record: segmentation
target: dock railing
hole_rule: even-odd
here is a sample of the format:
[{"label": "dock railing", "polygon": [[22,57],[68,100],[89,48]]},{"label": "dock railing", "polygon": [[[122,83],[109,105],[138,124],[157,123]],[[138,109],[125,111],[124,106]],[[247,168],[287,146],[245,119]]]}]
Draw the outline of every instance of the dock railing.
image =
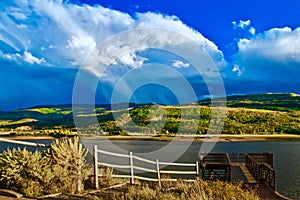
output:
[{"label": "dock railing", "polygon": [[[157,159],[155,161],[136,156],[130,151],[129,155],[125,154],[115,153],[98,149],[97,145],[94,145],[94,171],[95,185],[95,189],[98,189],[99,185],[99,177],[103,177],[104,175],[99,173],[99,167],[106,167],[114,169],[119,169],[121,173],[124,170],[128,170],[129,173],[110,174],[112,178],[126,178],[130,179],[130,183],[134,184],[135,179],[140,180],[151,181],[158,182],[160,188],[163,181],[176,181],[180,180],[176,178],[162,178],[161,174],[174,175],[190,175],[199,176],[199,169],[198,160],[194,163],[178,163],[162,162]],[[128,159],[129,163],[128,165],[122,164],[115,164],[101,161],[101,157],[99,157],[99,154],[104,154],[109,156],[112,158],[123,158]],[[195,170],[164,170],[162,166],[173,166],[182,168],[186,167],[191,168],[192,166]],[[140,172],[138,175],[137,171],[147,173],[154,174],[156,178],[144,176]],[[152,168],[139,166],[134,162],[143,163],[147,165],[152,166]],[[192,179],[180,179],[185,181],[195,181]]]},{"label": "dock railing", "polygon": [[258,162],[260,163],[264,163],[268,164],[271,168],[274,168],[274,155],[268,152],[264,152],[262,153],[248,153],[248,155],[249,155],[253,158]]},{"label": "dock railing", "polygon": [[246,166],[254,177],[259,181],[264,181],[269,184],[272,188],[274,190],[276,190],[276,173],[272,166],[273,166],[273,158],[271,159],[272,154],[246,154]]},{"label": "dock railing", "polygon": [[212,153],[212,152],[208,154],[202,153],[200,155],[200,166],[202,170],[202,179],[207,180],[218,180],[231,181],[232,177],[231,172],[231,161],[230,157],[228,153]]}]

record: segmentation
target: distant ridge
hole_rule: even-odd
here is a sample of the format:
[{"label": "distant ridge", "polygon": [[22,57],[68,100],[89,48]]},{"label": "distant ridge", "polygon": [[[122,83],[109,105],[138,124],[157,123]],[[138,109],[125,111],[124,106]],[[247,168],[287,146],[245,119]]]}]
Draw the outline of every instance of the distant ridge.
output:
[{"label": "distant ridge", "polygon": [[[290,109],[300,109],[300,94],[292,93],[260,93],[258,94],[235,95],[227,96],[226,98],[227,106],[232,107],[256,107],[268,109],[274,110],[272,108],[267,106],[272,106]],[[12,111],[0,111],[0,115],[4,113],[25,111],[43,108],[59,108],[62,110],[72,110],[72,104],[57,104],[53,105],[38,105],[30,107],[17,109]],[[148,105],[168,105],[164,104],[159,104],[154,102],[148,103],[139,103],[131,102],[129,103],[120,103],[114,104],[114,108],[124,108],[128,106],[132,108],[142,107]],[[199,105],[207,105],[205,106],[211,105],[212,99],[217,102],[218,100],[222,101],[224,100],[223,96],[222,98],[218,97],[218,98],[209,98],[197,101]],[[110,110],[112,106],[111,104],[95,104],[95,108],[104,108]],[[83,104],[78,104],[77,107],[82,108],[88,107],[91,105]]]},{"label": "distant ridge", "polygon": [[[226,97],[226,102],[228,107],[236,107],[255,108],[259,109],[278,110],[284,111],[295,110],[300,110],[300,95],[295,93],[261,93],[263,94],[258,94],[238,95],[234,95]],[[199,106],[200,105],[210,105],[211,103],[211,99],[207,99],[198,101]],[[223,100],[223,98],[215,98],[214,101]]]},{"label": "distant ridge", "polygon": [[[181,121],[181,109],[190,109],[185,106],[164,105],[153,103],[121,103],[112,105],[106,104],[96,104],[95,108],[90,105],[79,104],[76,108],[76,115],[80,121],[86,123],[83,127],[87,126],[91,134],[96,134],[99,132],[98,128],[98,123],[103,127],[103,131],[112,135],[125,134],[117,125],[114,117],[119,116],[123,123],[130,129],[132,133],[139,133],[147,130],[150,134],[156,131],[145,126],[151,122],[158,124],[164,123],[161,134],[168,133],[176,133],[181,123],[185,123],[186,127],[185,131],[189,131],[191,127],[198,127],[199,134],[203,134],[207,131],[210,119],[211,105],[212,101],[223,103],[224,98],[214,98],[213,100],[209,99],[198,101],[199,108],[192,107],[187,113],[186,120]],[[293,93],[266,93],[262,94],[236,95],[226,97],[228,110],[226,117],[223,133],[231,134],[254,133],[272,134],[277,133],[287,133],[300,134],[299,124],[300,122],[300,95]],[[31,134],[31,130],[34,134],[59,135],[69,134],[78,131],[74,124],[72,104],[64,104],[62,105],[42,105],[6,112],[0,112],[0,129],[5,132],[13,130],[20,134]],[[166,122],[161,118],[157,118],[153,121],[150,116],[149,106],[158,105],[159,114],[166,112],[167,116]],[[95,124],[89,124],[95,116],[99,121]],[[132,120],[140,126],[133,126],[129,123]],[[200,121],[195,120],[195,116],[199,115],[200,110]],[[114,111],[110,110],[113,106]],[[194,105],[198,105],[195,101]]]},{"label": "distant ridge", "polygon": [[[57,104],[53,105],[38,105],[26,108],[16,109],[19,110],[23,110],[41,108],[57,108],[68,109],[72,109],[73,105],[71,104]],[[153,102],[149,103],[137,103],[131,102],[129,103],[120,103],[114,104],[114,108],[123,108],[126,106],[128,106],[134,108],[143,106],[148,105],[153,105],[157,104]],[[111,104],[94,104],[95,108],[104,108],[110,110],[112,106]],[[84,104],[75,104],[76,106],[74,107],[82,108],[89,107],[92,105]],[[2,111],[0,111],[0,112],[4,112]]]}]

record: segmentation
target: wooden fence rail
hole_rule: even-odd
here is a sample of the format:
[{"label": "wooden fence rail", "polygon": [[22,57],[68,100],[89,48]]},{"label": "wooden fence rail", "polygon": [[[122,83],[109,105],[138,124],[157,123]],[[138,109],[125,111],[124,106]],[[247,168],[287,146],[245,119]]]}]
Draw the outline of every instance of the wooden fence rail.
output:
[{"label": "wooden fence rail", "polygon": [[37,143],[25,141],[14,140],[5,138],[0,138],[0,142],[4,142],[9,143],[18,144],[28,146],[43,147],[49,147],[49,145]]},{"label": "wooden fence rail", "polygon": [[[94,169],[95,185],[95,189],[98,189],[99,185],[99,177],[104,176],[101,174],[99,174],[99,167],[103,166],[118,169],[126,169],[130,170],[130,174],[112,174],[111,177],[116,178],[129,178],[132,185],[135,179],[149,181],[154,181],[158,183],[161,188],[161,181],[176,181],[179,179],[171,178],[162,178],[160,174],[165,174],[188,175],[192,175],[199,176],[199,168],[198,161],[194,163],[179,163],[161,162],[157,159],[154,161],[136,156],[131,152],[128,154],[130,155],[115,153],[98,149],[97,145],[94,145]],[[113,157],[118,157],[125,158],[129,159],[129,165],[119,164],[105,163],[99,158],[99,154],[104,154]],[[160,166],[175,166],[183,168],[188,167],[190,168],[194,166],[195,170],[164,170]],[[152,178],[140,175],[137,175],[136,171],[141,171],[146,173],[150,173],[156,175],[156,178]],[[151,168],[134,165],[135,160],[148,165],[152,165],[153,166],[152,170]],[[186,179],[182,181],[195,181],[190,179]]]}]

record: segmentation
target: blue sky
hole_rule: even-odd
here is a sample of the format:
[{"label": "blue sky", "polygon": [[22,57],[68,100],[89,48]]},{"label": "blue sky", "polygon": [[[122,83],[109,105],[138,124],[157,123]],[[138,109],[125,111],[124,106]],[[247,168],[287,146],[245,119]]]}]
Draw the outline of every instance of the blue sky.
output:
[{"label": "blue sky", "polygon": [[[224,81],[227,95],[269,92],[291,92],[300,93],[300,1],[292,0],[281,1],[259,0],[248,1],[242,0],[230,0],[224,1],[218,0],[204,1],[187,0],[183,1],[155,0],[128,0],[124,1],[116,0],[77,0],[63,1],[14,0],[0,3],[0,106],[0,110],[7,110],[37,105],[71,103],[74,81],[80,66],[95,46],[114,34],[137,28],[158,27],[174,30],[195,39],[208,53],[216,64]],[[134,51],[131,55],[119,60],[118,66],[109,69],[104,79],[99,85],[96,96],[97,103],[109,103],[111,94],[115,83],[125,73],[131,70],[142,66],[154,60],[177,70],[185,76],[194,89],[198,98],[203,98],[208,96],[206,87],[203,81],[186,61],[160,52],[144,51]],[[147,86],[137,91],[132,100],[145,102],[156,101],[162,103],[177,103],[170,91],[158,86]],[[98,78],[94,68],[89,73],[91,77]],[[165,74],[158,70],[157,74]]]}]

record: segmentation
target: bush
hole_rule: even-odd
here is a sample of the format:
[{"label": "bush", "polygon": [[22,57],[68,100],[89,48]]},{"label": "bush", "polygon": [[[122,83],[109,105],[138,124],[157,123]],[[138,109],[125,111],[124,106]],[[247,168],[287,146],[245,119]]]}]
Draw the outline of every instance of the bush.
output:
[{"label": "bush", "polygon": [[73,139],[68,139],[60,141],[55,141],[48,150],[41,152],[37,151],[31,152],[24,148],[22,151],[21,148],[4,151],[0,156],[0,183],[5,187],[19,192],[30,197],[36,197],[41,195],[54,193],[57,192],[70,193],[81,192],[83,188],[83,181],[87,179],[89,174],[88,166],[85,161],[85,157],[87,153],[87,150],[83,148],[79,141],[78,136]]},{"label": "bush", "polygon": [[57,192],[62,191],[70,193],[81,192],[83,189],[83,181],[88,178],[88,172],[86,163],[85,158],[88,152],[86,148],[85,150],[80,143],[78,137],[74,137],[74,139],[67,139],[61,141],[57,140],[53,143],[51,145],[46,154],[50,161],[51,168],[54,176],[53,181],[57,187]]},{"label": "bush", "polygon": [[43,157],[40,151],[30,152],[25,147],[22,151],[19,147],[18,149],[7,150],[0,155],[0,173],[1,175],[0,180],[3,186],[17,191],[27,196],[36,196],[44,194],[44,185],[46,185],[52,177],[52,175],[49,171],[49,161],[47,157]]}]

